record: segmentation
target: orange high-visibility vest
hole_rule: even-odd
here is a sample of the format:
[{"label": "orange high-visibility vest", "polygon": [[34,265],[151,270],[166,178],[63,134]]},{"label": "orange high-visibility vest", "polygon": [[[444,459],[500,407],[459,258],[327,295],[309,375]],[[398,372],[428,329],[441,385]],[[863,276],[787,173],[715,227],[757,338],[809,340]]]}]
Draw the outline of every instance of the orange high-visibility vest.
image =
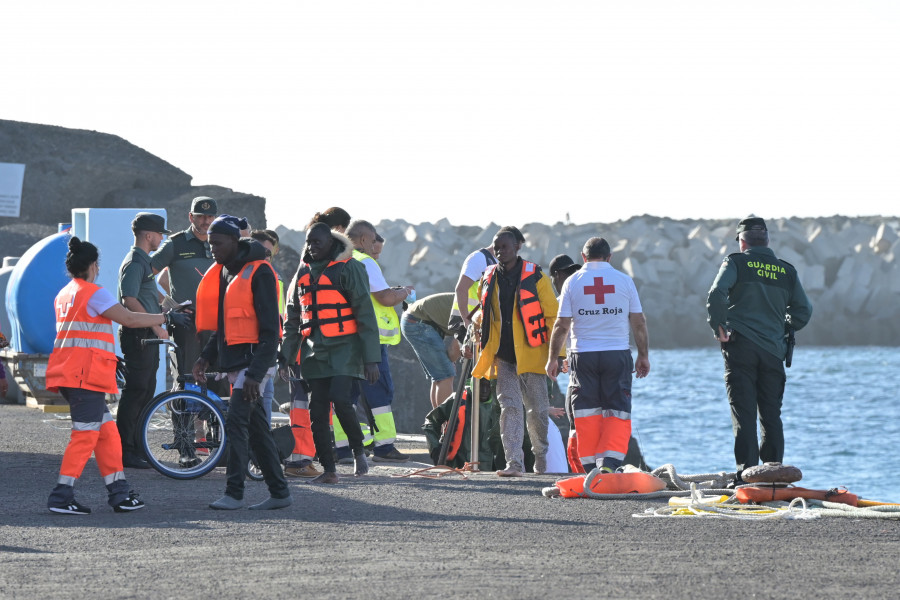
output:
[{"label": "orange high-visibility vest", "polygon": [[314,327],[318,327],[322,334],[327,337],[334,337],[355,334],[357,330],[357,321],[340,281],[342,271],[349,258],[343,260],[330,262],[316,280],[312,279],[309,264],[301,264],[297,276],[297,292],[301,313],[301,322],[300,332],[305,337],[310,336]]},{"label": "orange high-visibility vest", "polygon": [[[531,347],[538,347],[548,342],[548,330],[537,291],[537,281],[540,276],[541,270],[539,266],[532,262],[523,260],[521,275],[517,292],[517,302],[520,317],[524,326],[526,341]],[[490,330],[491,295],[496,285],[495,273],[499,265],[489,265],[484,274],[482,282],[481,302],[483,313],[481,343],[482,350],[486,347]]]},{"label": "orange high-visibility vest", "polygon": [[88,313],[88,301],[100,287],[83,279],[75,278],[56,295],[55,304],[57,334],[53,350],[49,358],[46,373],[46,386],[49,391],[58,391],[60,387],[78,388],[113,394],[118,393],[115,374],[116,368],[115,344],[112,321],[100,315],[93,317]]},{"label": "orange high-visibility vest", "polygon": [[[259,343],[259,326],[253,301],[252,278],[257,269],[264,267],[273,272],[273,279],[277,280],[271,266],[265,259],[246,263],[239,273],[227,286],[223,304],[225,316],[224,320],[226,344]],[[218,324],[219,289],[222,265],[216,263],[211,266],[204,275],[197,289],[195,321],[197,331],[217,331]],[[279,338],[281,333],[279,319]]]}]

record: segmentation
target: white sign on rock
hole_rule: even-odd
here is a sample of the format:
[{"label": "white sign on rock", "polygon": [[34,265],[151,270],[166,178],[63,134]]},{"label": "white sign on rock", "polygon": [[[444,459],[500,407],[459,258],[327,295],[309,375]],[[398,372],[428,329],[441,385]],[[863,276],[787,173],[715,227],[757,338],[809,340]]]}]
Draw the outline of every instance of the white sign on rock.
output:
[{"label": "white sign on rock", "polygon": [[21,197],[25,168],[25,164],[7,163],[0,163],[0,217],[20,217]]}]

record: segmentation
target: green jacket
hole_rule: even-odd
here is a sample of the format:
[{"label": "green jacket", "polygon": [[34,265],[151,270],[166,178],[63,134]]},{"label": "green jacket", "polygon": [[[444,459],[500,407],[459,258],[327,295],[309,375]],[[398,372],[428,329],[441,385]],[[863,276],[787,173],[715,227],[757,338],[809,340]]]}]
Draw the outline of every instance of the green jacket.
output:
[{"label": "green jacket", "polygon": [[795,268],[785,261],[778,259],[769,247],[750,247],[745,252],[732,254],[725,258],[709,292],[707,304],[708,323],[716,334],[720,324],[724,329],[736,331],[777,357],[784,358],[786,353],[785,325],[789,324],[796,331],[807,325],[812,313],[812,306],[803,289]]},{"label": "green jacket", "polygon": [[[429,413],[422,427],[427,441],[432,459],[435,460],[440,450],[442,441],[442,425],[450,420],[453,406],[453,395]],[[479,426],[481,437],[479,445],[479,452],[480,470],[489,472],[493,467],[494,458],[489,441],[489,434],[494,425],[494,417],[492,411],[492,405],[496,401],[492,395],[489,400],[480,403]],[[470,459],[471,451],[471,423],[467,407],[464,411],[466,416],[462,438],[455,458],[449,462],[452,467],[461,468]],[[469,398],[472,394],[471,388],[467,388]],[[481,385],[489,385],[488,381],[483,381]],[[468,407],[468,400],[463,405]]]},{"label": "green jacket", "polygon": [[[334,337],[325,337],[318,328],[314,328],[310,336],[304,339],[300,332],[301,316],[296,273],[288,288],[282,354],[289,364],[294,364],[299,351],[301,375],[305,379],[318,379],[344,375],[364,379],[364,363],[380,363],[381,353],[377,324],[369,292],[368,278],[364,265],[351,258],[343,268],[340,282],[344,293],[353,310],[357,325],[357,334]],[[300,265],[309,264],[312,277],[317,277],[331,261],[349,258],[353,249],[350,240],[338,232],[332,232],[335,241],[333,254],[328,260],[312,261],[305,251]]]}]

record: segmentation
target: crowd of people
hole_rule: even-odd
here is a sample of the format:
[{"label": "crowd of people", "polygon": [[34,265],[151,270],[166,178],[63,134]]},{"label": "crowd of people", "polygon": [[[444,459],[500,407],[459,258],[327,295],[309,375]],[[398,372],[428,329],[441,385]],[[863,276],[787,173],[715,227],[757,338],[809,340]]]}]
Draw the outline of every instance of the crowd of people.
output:
[{"label": "crowd of people", "polygon": [[[378,261],[385,240],[371,223],[336,207],[315,214],[306,228],[306,240],[297,271],[285,282],[270,261],[280,248],[277,233],[251,229],[246,219],[219,213],[215,199],[201,196],[191,202],[188,229],[172,234],[158,214],[138,213],[132,224],[134,243],[121,265],[116,296],[93,283],[99,270],[97,247],[72,237],[65,264],[73,280],[56,297],[57,337],[47,370],[47,389],[59,390],[71,407],[73,431],[47,508],[61,514],[88,514],[91,510],[75,500],[74,485],[91,453],[95,455],[114,510],[127,513],[144,505],[125,480],[124,468],[149,468],[137,435],[137,419],[155,392],[158,351],[142,340],[171,338],[176,342],[174,369],[204,383],[211,368],[228,376],[217,384],[231,390],[225,426],[229,444],[224,495],[208,505],[217,511],[244,508],[244,475],[251,449],[268,487],[269,497],[249,509],[279,509],[292,504],[287,478],[303,478],[314,484],[338,484],[337,464],[350,464],[356,477],[369,472],[368,453],[375,462],[404,462],[410,459],[395,446],[394,389],[387,347],[408,340],[431,384],[425,430],[433,459],[460,465],[470,460],[501,477],[521,477],[525,473],[614,472],[623,466],[631,440],[632,380],[650,373],[648,326],[634,280],[611,265],[610,241],[598,236],[584,241],[580,264],[565,254],[553,258],[547,270],[520,255],[526,239],[515,226],[500,227],[489,247],[475,249],[464,259],[455,289],[416,300],[414,285],[389,285]],[[762,218],[742,219],[736,233],[740,251],[726,257],[708,295],[709,324],[722,349],[734,431],[737,486],[743,470],[762,461],[781,461],[785,447],[780,414],[785,378],[786,331],[803,327],[813,312],[794,268],[768,249],[768,232]],[[289,412],[294,449],[285,461],[280,458],[270,425],[276,376],[290,382]],[[479,456],[469,457],[468,432],[449,430],[453,407],[480,413]],[[112,321],[118,322],[126,375],[115,420],[107,409],[104,395],[118,393]],[[569,373],[564,409],[549,406],[559,372]],[[565,448],[552,419],[567,416],[571,431]],[[464,402],[453,402],[454,381],[467,382]],[[447,457],[435,452],[446,436],[454,436]],[[180,459],[183,467],[196,465],[197,458],[187,451]],[[757,443],[756,416],[760,421],[761,441]]]}]

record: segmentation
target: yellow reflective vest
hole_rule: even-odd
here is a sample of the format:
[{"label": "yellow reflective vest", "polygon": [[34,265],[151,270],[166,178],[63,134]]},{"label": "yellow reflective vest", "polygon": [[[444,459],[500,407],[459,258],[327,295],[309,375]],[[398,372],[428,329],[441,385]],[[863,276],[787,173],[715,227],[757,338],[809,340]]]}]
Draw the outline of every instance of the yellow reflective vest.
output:
[{"label": "yellow reflective vest", "polygon": [[[396,345],[400,343],[401,337],[399,318],[395,309],[391,306],[385,306],[376,300],[373,294],[369,294],[375,312],[381,344]],[[361,262],[367,259],[371,260],[377,266],[377,262],[369,255],[354,248],[353,253],[353,258]]]}]

